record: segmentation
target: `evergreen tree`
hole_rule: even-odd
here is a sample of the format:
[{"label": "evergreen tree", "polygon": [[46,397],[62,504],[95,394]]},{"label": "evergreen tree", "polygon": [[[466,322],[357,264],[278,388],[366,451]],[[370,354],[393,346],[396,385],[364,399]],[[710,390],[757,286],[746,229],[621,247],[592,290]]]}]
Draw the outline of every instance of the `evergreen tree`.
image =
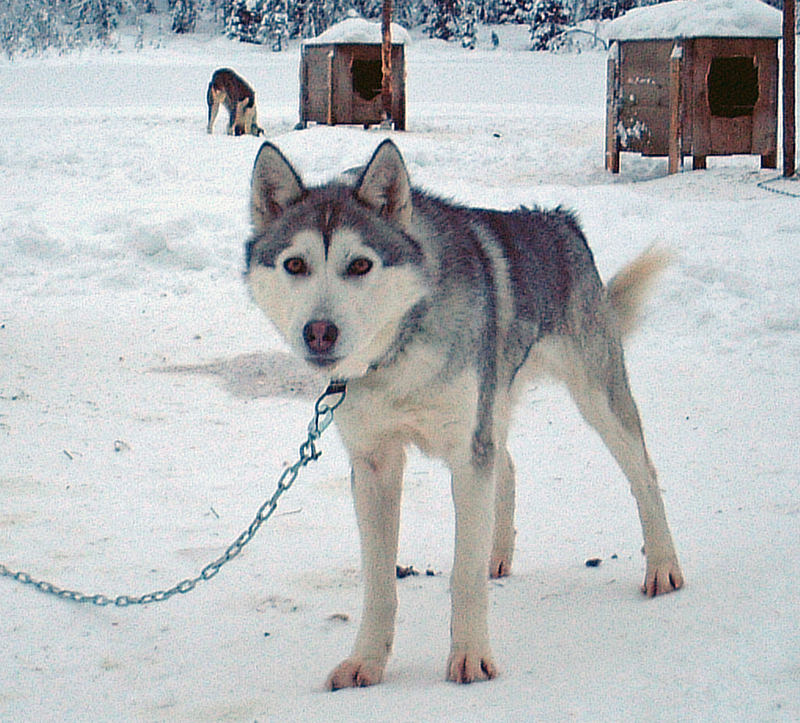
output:
[{"label": "evergreen tree", "polygon": [[0,48],[10,59],[19,54],[35,54],[51,48],[65,48],[69,43],[70,33],[65,29],[64,16],[64,9],[59,2],[47,2],[47,0],[5,0],[0,3]]},{"label": "evergreen tree", "polygon": [[283,48],[283,43],[288,39],[289,34],[288,4],[287,0],[273,0],[268,7],[268,11],[262,19],[261,32],[260,31],[261,42],[270,44],[272,50],[279,53]]},{"label": "evergreen tree", "polygon": [[487,22],[502,24],[508,23],[523,24],[528,23],[536,0],[497,0],[488,4],[486,10],[486,18]]},{"label": "evergreen tree", "polygon": [[106,44],[110,42],[113,31],[117,27],[119,7],[110,0],[74,0],[70,9],[71,14],[75,21],[78,37],[90,42],[97,41]]},{"label": "evergreen tree", "polygon": [[265,6],[268,0],[232,0],[228,9],[225,21],[225,34],[229,37],[244,42],[258,43],[262,22],[265,12]]},{"label": "evergreen tree", "polygon": [[585,6],[581,19],[604,20],[614,19],[641,3],[636,0],[593,0]]},{"label": "evergreen tree", "polygon": [[[315,36],[353,11],[370,20],[379,20],[383,0],[165,0],[86,0],[0,0],[0,52],[10,57],[53,49],[64,49],[96,43],[108,44],[114,40],[114,32],[123,15],[129,24],[139,28],[136,46],[143,46],[144,24],[141,19],[145,13],[163,12],[166,4],[170,28],[176,33],[193,32],[201,15],[217,24],[227,36],[244,41],[267,44],[279,51],[288,38],[307,38]],[[632,7],[653,3],[659,0],[394,0],[393,20],[407,28],[421,27],[431,37],[460,41],[465,48],[474,48],[477,23],[529,23],[533,49],[553,48],[565,39],[564,30],[570,22],[586,19],[604,20],[618,16]]]},{"label": "evergreen tree", "polygon": [[460,4],[458,0],[432,0],[432,6],[426,22],[425,30],[429,37],[448,40],[461,36],[461,30],[459,18],[460,14]]},{"label": "evergreen tree", "polygon": [[194,32],[196,23],[197,13],[195,0],[174,0],[172,7],[172,32],[179,34],[190,33]]},{"label": "evergreen tree", "polygon": [[462,47],[469,49],[475,49],[477,41],[478,10],[476,4],[471,0],[466,0],[462,8],[461,23],[461,41]]},{"label": "evergreen tree", "polygon": [[564,0],[536,0],[530,19],[531,50],[540,50],[556,49],[562,37],[562,33],[570,25],[570,19],[568,11],[564,5]]}]

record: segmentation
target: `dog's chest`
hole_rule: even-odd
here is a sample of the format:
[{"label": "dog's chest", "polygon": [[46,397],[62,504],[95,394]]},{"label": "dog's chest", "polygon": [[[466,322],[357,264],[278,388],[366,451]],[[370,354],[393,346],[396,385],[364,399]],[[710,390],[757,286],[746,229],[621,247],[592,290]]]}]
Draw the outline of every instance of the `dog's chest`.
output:
[{"label": "dog's chest", "polygon": [[337,419],[345,442],[350,449],[373,449],[388,441],[414,445],[430,456],[448,458],[458,449],[468,446],[475,427],[477,403],[477,380],[474,370],[466,369],[446,382],[430,379],[406,386],[395,383],[389,385],[354,382]]}]

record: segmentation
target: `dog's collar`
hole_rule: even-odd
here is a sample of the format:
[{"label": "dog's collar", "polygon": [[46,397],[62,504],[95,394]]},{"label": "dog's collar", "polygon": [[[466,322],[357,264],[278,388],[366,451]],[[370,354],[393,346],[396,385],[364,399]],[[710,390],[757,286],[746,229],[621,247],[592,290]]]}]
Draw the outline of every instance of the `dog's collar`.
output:
[{"label": "dog's collar", "polygon": [[346,390],[346,386],[347,382],[344,380],[331,380],[323,395],[325,397],[339,394],[343,394]]}]

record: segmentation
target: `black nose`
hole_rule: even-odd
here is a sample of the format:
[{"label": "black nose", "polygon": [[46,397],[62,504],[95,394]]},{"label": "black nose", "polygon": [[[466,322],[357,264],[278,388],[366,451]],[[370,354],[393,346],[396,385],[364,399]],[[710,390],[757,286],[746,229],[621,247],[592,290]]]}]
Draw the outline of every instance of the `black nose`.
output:
[{"label": "black nose", "polygon": [[303,337],[307,346],[312,353],[319,355],[328,353],[334,346],[338,337],[338,329],[335,324],[327,320],[315,320],[307,323],[303,330]]}]

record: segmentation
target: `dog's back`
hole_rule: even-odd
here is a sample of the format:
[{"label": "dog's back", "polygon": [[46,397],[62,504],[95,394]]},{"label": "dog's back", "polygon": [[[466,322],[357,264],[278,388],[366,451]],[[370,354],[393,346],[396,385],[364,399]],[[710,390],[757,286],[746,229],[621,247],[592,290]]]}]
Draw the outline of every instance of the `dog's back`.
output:
[{"label": "dog's back", "polygon": [[246,98],[251,105],[254,101],[254,92],[247,82],[234,71],[228,68],[222,68],[215,71],[209,84],[209,96],[213,91],[224,92],[233,103],[238,103]]}]

